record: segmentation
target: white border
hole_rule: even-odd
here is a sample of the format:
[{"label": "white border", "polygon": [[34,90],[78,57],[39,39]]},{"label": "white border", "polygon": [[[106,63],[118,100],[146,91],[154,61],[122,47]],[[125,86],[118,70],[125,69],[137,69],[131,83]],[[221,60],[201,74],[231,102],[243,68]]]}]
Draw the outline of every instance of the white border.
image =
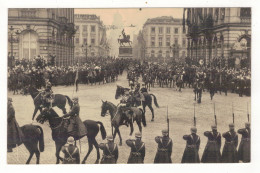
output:
[{"label": "white border", "polygon": [[[0,0],[0,50],[1,54],[0,67],[0,90],[1,94],[0,101],[1,108],[0,121],[0,170],[6,172],[19,172],[21,171],[43,173],[56,171],[63,172],[99,172],[132,172],[185,172],[199,173],[204,172],[216,173],[225,172],[251,172],[257,172],[260,167],[260,140],[259,136],[260,128],[259,124],[260,122],[260,106],[257,105],[257,101],[259,101],[260,93],[256,90],[260,88],[259,77],[259,64],[260,58],[259,54],[256,50],[260,48],[259,39],[260,29],[259,25],[260,15],[259,1],[255,0],[204,0],[206,1],[198,0],[194,1],[188,0],[175,1],[153,0],[132,0],[130,1],[114,0],[46,0],[42,1],[30,0]],[[33,165],[28,166],[22,165],[6,165],[6,109],[7,95],[6,91],[7,73],[7,16],[8,8],[77,8],[81,7],[90,8],[124,8],[137,7],[135,8],[146,7],[215,7],[252,7],[252,90],[252,154],[252,163],[248,164],[193,164],[189,165],[185,164],[157,165],[150,164],[140,165],[78,165],[74,166],[54,165],[41,165],[37,166]]]}]

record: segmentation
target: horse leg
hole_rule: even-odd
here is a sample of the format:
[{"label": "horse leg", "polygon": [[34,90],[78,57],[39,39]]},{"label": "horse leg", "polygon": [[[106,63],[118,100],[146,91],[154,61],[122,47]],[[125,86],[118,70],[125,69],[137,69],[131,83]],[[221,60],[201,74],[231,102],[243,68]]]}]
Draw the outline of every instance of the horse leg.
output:
[{"label": "horse leg", "polygon": [[142,134],[142,132],[141,119],[140,119],[136,121],[138,125],[139,130]]},{"label": "horse leg", "polygon": [[130,130],[131,128],[130,133],[130,135],[131,137],[134,130],[133,126],[133,122],[131,120],[130,123]]},{"label": "horse leg", "polygon": [[119,146],[122,146],[122,138],[118,127],[117,132],[119,136],[120,141]]},{"label": "horse leg", "polygon": [[35,107],[34,112],[32,118],[33,121],[36,114],[37,113],[39,108]]},{"label": "horse leg", "polygon": [[36,151],[35,150],[36,160],[36,164],[39,164],[40,158],[40,153],[38,149],[38,147]]},{"label": "horse leg", "polygon": [[97,153],[97,158],[95,162],[95,164],[98,164],[100,159],[100,154],[98,144],[95,138],[93,141],[93,145],[95,146]]},{"label": "horse leg", "polygon": [[59,154],[62,146],[61,143],[55,141],[56,149],[56,154],[55,152],[56,158],[56,164],[59,164],[61,162],[59,161],[64,159],[60,157]]},{"label": "horse leg", "polygon": [[88,142],[89,146],[88,152],[84,158],[82,162],[82,164],[86,164],[85,163],[89,155],[93,149],[93,144],[92,140],[88,138]]},{"label": "horse leg", "polygon": [[30,153],[30,155],[26,163],[27,164],[29,164],[34,153],[34,151],[29,151]]},{"label": "horse leg", "polygon": [[151,121],[154,121],[154,111],[151,104],[149,105],[148,106],[152,113],[152,117]]}]

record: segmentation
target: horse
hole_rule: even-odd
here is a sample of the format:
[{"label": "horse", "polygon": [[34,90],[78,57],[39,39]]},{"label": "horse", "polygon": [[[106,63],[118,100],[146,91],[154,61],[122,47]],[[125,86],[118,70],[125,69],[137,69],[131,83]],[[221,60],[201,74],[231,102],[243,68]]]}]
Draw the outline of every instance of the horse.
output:
[{"label": "horse", "polygon": [[[146,109],[146,106],[148,106],[152,114],[152,118],[151,121],[154,121],[154,111],[152,105],[152,96],[154,99],[154,103],[157,108],[159,108],[159,105],[158,105],[156,96],[152,94],[149,94],[145,92],[141,94],[143,94],[144,95],[145,101],[141,101],[141,103],[143,107],[144,115],[146,111],[145,107]],[[119,86],[117,85],[116,93],[115,95],[115,99],[118,99],[119,97],[124,95],[124,92],[125,88],[121,86]]]},{"label": "horse", "polygon": [[[42,92],[39,91],[35,88],[31,86],[24,88],[24,93],[29,93],[31,96],[34,102],[35,107],[34,112],[32,118],[33,121],[34,119],[34,118],[39,109],[41,112],[42,110],[41,105],[45,103],[43,100],[43,97]],[[65,106],[66,104],[66,98],[68,101],[68,103],[72,108],[73,104],[71,100],[68,96],[59,94],[53,94],[53,101],[51,103],[51,107],[55,107],[56,106],[62,110],[64,115],[66,112],[67,114]]]},{"label": "horse", "polygon": [[132,43],[132,41],[130,41],[130,35],[128,35],[124,38],[120,39],[119,37],[118,42],[120,45],[120,46],[125,45],[122,43],[128,43],[130,47]]},{"label": "horse", "polygon": [[[33,125],[29,124],[21,127],[22,132],[24,136],[23,141],[23,143],[30,154],[28,159],[26,163],[27,164],[29,164],[34,154],[36,155],[36,164],[39,164],[40,158],[40,152],[43,152],[44,150],[44,135],[43,131],[41,127],[37,125]],[[38,145],[39,143],[39,147],[38,149]]]},{"label": "horse", "polygon": [[[42,124],[48,120],[52,131],[52,138],[55,142],[56,150],[55,156],[56,154],[56,164],[59,164],[60,160],[64,160],[61,158],[59,154],[62,147],[62,146],[66,144],[67,139],[69,135],[66,129],[66,121],[63,117],[59,117],[59,116],[51,107],[50,109],[46,108],[37,116],[36,121]],[[98,144],[95,138],[99,132],[100,129],[103,141],[106,137],[106,131],[104,127],[102,122],[90,120],[85,120],[83,123],[85,126],[87,130],[87,134],[86,135],[88,139],[88,146],[89,144],[88,152],[84,158],[82,162],[84,165],[89,155],[93,149],[93,145],[95,146],[97,153],[97,158],[95,162],[96,164],[99,163],[100,155]],[[74,136],[75,140],[77,140],[81,138],[75,137]]]},{"label": "horse", "polygon": [[194,88],[193,93],[194,91],[195,96],[194,100],[196,101],[196,99],[198,103],[201,103],[202,93],[202,86],[201,82],[195,82],[193,88]]},{"label": "horse", "polygon": [[122,143],[122,138],[119,129],[120,126],[123,125],[123,121],[127,119],[126,117],[129,115],[132,117],[130,121],[128,121],[130,125],[131,130],[130,133],[130,137],[134,131],[133,124],[135,120],[137,124],[140,132],[142,132],[142,128],[141,123],[141,121],[144,127],[146,126],[146,121],[144,113],[141,109],[135,107],[125,108],[127,109],[125,114],[123,113],[122,108],[116,106],[112,103],[107,101],[103,101],[102,99],[101,116],[104,118],[108,110],[111,117],[111,126],[115,128],[115,130],[113,134],[113,140],[116,136],[116,134],[118,134],[120,139],[120,143],[119,144],[121,147]]}]

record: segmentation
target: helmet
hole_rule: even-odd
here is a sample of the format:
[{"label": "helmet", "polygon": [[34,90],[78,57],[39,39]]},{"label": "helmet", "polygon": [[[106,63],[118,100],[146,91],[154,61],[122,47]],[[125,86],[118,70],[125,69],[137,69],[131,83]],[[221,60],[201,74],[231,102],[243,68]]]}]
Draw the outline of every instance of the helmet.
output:
[{"label": "helmet", "polygon": [[140,138],[142,137],[142,134],[140,132],[136,132],[138,133],[135,133],[135,137]]},{"label": "helmet", "polygon": [[217,126],[215,125],[213,125],[211,126],[212,130],[217,130]]},{"label": "helmet", "polygon": [[79,97],[75,96],[71,99],[74,100],[78,101],[78,98]]},{"label": "helmet", "polygon": [[8,101],[13,102],[12,99],[13,98],[8,97]]},{"label": "helmet", "polygon": [[191,129],[191,133],[196,133],[197,132],[197,128],[194,126],[195,127],[191,127],[190,131]]},{"label": "helmet", "polygon": [[168,133],[168,129],[163,129],[162,132],[164,134]]},{"label": "helmet", "polygon": [[107,137],[108,142],[109,141],[113,141],[113,137],[114,136],[110,135],[108,136]]},{"label": "helmet", "polygon": [[71,136],[67,139],[67,143],[70,144],[74,144],[75,141],[73,137]]}]

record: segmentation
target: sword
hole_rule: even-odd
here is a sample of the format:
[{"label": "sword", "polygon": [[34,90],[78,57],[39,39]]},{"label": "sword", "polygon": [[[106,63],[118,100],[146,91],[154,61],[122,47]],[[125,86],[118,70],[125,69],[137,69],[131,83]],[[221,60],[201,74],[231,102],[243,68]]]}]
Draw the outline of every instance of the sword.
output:
[{"label": "sword", "polygon": [[215,102],[214,105],[214,114],[215,124],[217,127],[217,120],[215,112]]}]

